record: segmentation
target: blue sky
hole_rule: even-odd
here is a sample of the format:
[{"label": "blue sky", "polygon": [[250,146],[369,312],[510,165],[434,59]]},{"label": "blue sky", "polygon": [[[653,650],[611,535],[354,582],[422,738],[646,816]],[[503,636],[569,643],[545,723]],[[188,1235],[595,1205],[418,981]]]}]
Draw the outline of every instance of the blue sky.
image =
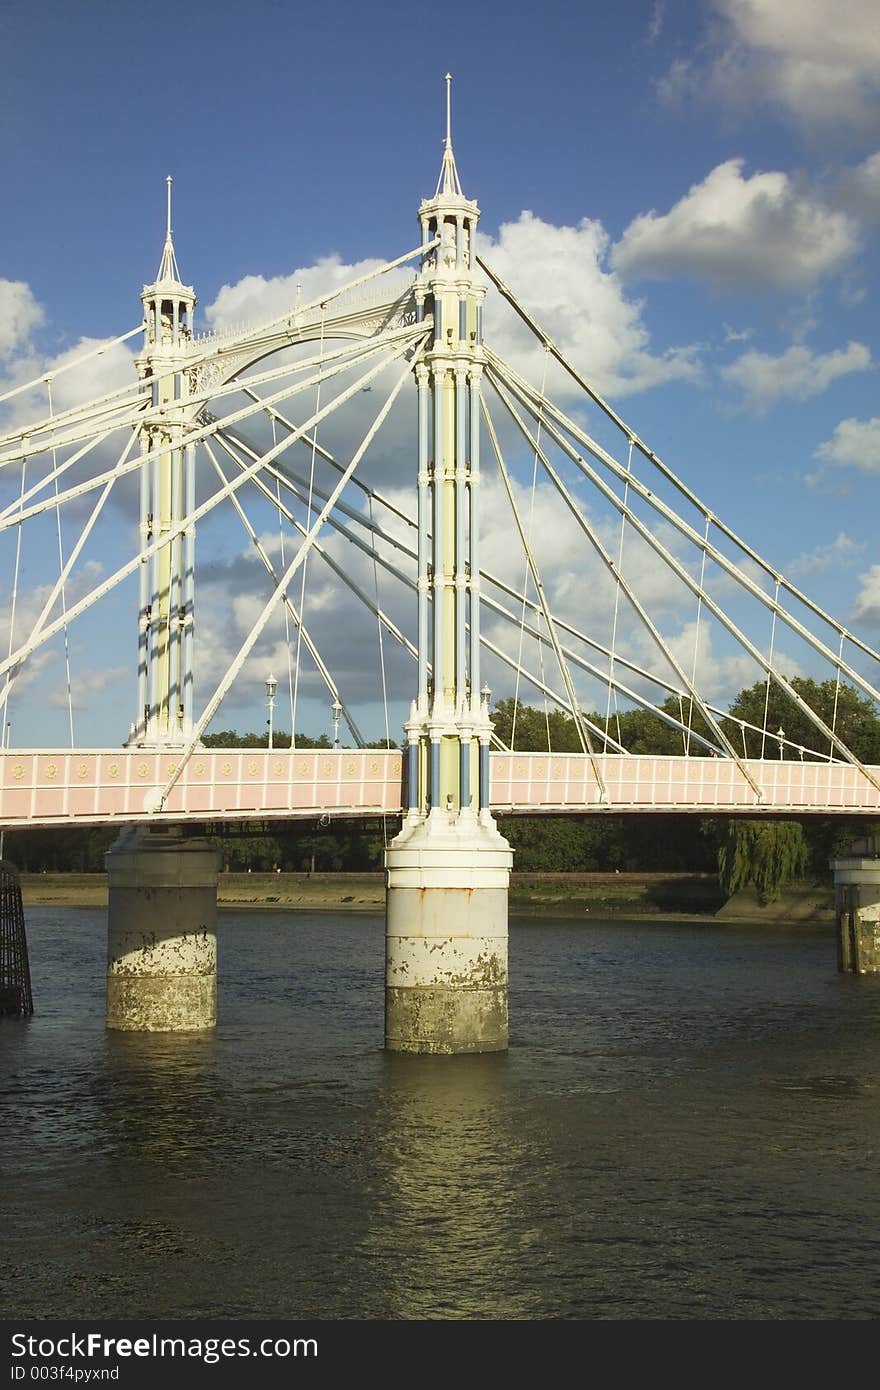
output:
[{"label": "blue sky", "polygon": [[[626,0],[614,6],[484,4],[440,15],[406,5],[211,3],[134,5],[85,0],[75,6],[8,3],[0,13],[4,74],[0,119],[4,212],[0,229],[0,292],[11,282],[0,319],[0,380],[16,380],[88,338],[108,338],[138,322],[140,286],[154,275],[163,237],[165,174],[175,176],[174,238],[184,279],[197,287],[201,327],[275,302],[300,273],[335,255],[343,267],[392,257],[417,242],[417,201],[432,193],[443,144],[443,73],[454,73],[454,141],[465,192],[480,201],[484,247],[523,300],[655,449],[738,530],[838,616],[876,639],[880,611],[880,568],[874,565],[880,442],[877,373],[878,225],[880,221],[880,37],[875,0],[706,0]],[[121,709],[129,699],[117,656],[103,655]],[[83,712],[83,741],[102,741],[107,717]],[[226,722],[257,725],[261,711],[244,700]],[[328,724],[322,696],[306,712],[313,731]],[[42,723],[64,741],[62,711],[45,709]],[[37,714],[21,710],[16,717],[24,739]],[[82,665],[99,636],[78,639]]]}]

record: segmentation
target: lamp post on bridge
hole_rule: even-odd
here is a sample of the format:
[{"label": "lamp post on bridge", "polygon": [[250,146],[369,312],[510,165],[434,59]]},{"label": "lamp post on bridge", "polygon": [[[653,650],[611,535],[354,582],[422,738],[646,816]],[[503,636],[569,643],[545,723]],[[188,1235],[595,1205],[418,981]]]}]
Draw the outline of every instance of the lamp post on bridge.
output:
[{"label": "lamp post on bridge", "polygon": [[337,694],[335,697],[331,707],[333,722],[333,746],[335,750],[339,747],[339,724],[342,711],[342,706]]},{"label": "lamp post on bridge", "polygon": [[779,746],[779,755],[781,761],[783,759],[784,755],[785,732],[781,724],[776,732],[776,736]]},{"label": "lamp post on bridge", "polygon": [[275,699],[277,688],[277,681],[271,673],[265,680],[265,685],[268,709],[268,717],[267,721],[268,729],[268,750],[272,752],[273,746],[273,720]]}]

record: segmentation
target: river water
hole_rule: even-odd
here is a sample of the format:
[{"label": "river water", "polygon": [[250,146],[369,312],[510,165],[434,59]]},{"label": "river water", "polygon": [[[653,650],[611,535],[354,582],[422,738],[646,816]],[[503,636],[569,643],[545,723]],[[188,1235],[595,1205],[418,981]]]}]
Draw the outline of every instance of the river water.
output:
[{"label": "river water", "polygon": [[0,1306],[6,1317],[428,1318],[483,1319],[874,1318],[880,1314],[880,981],[838,976],[832,934],[814,929],[556,920],[511,925],[511,1046],[509,1054],[444,1058],[394,1057],[382,1051],[383,923],[377,916],[223,912],[220,919],[219,1027],[215,1036],[109,1035],[103,1027],[105,913],[35,906],[27,919],[37,1013],[31,1021],[0,1021]]}]

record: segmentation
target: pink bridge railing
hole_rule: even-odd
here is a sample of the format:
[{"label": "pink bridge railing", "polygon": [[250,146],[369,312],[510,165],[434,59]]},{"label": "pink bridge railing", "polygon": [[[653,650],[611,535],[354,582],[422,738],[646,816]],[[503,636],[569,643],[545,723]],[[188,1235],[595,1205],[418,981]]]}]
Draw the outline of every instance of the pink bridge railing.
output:
[{"label": "pink bridge railing", "polygon": [[[491,802],[494,811],[560,811],[592,809],[659,811],[677,810],[854,812],[880,809],[880,790],[857,768],[849,764],[779,760],[752,760],[744,764],[763,795],[759,798],[735,760],[709,757],[599,756],[595,761],[606,787],[607,799],[603,800],[591,759],[585,754],[498,753],[491,756]],[[880,783],[880,767],[871,767],[868,772]]]},{"label": "pink bridge railing", "polygon": [[[109,823],[116,822],[298,818],[400,813],[404,800],[402,755],[396,750],[203,750],[192,755],[161,810],[156,810],[160,794],[177,765],[173,752],[126,750],[7,751],[0,754],[0,825],[8,828],[31,824]],[[494,753],[491,757],[491,806],[495,812],[704,811],[853,813],[880,812],[880,792],[860,770],[848,764],[772,760],[747,762],[746,767],[763,794],[759,800],[736,761],[718,758],[597,756],[596,763],[607,790],[603,799],[590,757],[582,754]],[[880,781],[880,766],[867,771]]]}]

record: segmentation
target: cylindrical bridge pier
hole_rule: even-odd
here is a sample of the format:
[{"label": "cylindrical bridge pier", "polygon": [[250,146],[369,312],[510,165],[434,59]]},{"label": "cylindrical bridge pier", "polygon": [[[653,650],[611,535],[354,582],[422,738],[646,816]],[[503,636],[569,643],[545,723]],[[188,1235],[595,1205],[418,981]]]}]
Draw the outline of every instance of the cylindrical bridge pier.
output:
[{"label": "cylindrical bridge pier", "polygon": [[847,856],[832,861],[834,876],[836,917],[838,933],[838,961],[841,972],[859,974],[880,974],[880,834],[869,834],[854,844]]},{"label": "cylindrical bridge pier", "polygon": [[220,854],[205,840],[187,837],[175,829],[138,826],[125,829],[106,856],[109,890],[107,990],[107,1026],[111,1029],[134,1031],[191,1031],[209,1029],[216,1025],[216,911]]}]

